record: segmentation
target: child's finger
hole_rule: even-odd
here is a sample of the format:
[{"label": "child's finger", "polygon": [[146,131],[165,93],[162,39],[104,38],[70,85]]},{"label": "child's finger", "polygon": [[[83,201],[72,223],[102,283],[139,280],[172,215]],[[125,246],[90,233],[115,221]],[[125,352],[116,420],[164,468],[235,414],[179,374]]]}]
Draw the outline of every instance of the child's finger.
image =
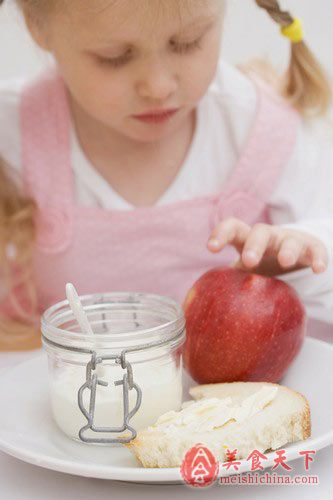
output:
[{"label": "child's finger", "polygon": [[242,247],[250,231],[250,226],[244,222],[238,219],[234,218],[229,218],[220,222],[214,229],[211,234],[207,244],[208,249],[212,251],[219,251],[223,249],[227,244],[232,244],[238,247]]},{"label": "child's finger", "polygon": [[257,265],[261,260],[266,250],[269,245],[271,237],[271,226],[264,224],[258,224],[254,225],[247,238],[243,249],[241,258],[245,266],[249,267],[253,267]]},{"label": "child's finger", "polygon": [[319,243],[314,243],[309,246],[306,253],[310,256],[311,265],[313,272],[318,273],[324,272],[328,265],[328,253],[326,248],[323,244]]},{"label": "child's finger", "polygon": [[287,237],[282,240],[279,251],[277,256],[279,263],[282,267],[291,267],[295,265],[303,253],[304,247],[304,240],[293,237]]}]

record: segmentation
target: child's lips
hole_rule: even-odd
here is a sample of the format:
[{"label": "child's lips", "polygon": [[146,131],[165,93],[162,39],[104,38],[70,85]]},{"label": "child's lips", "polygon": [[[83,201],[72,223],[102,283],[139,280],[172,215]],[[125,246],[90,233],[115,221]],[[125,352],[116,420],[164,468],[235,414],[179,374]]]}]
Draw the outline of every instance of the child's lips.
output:
[{"label": "child's lips", "polygon": [[160,123],[168,120],[178,112],[179,108],[173,108],[171,109],[153,110],[147,113],[142,114],[138,115],[132,115],[133,117],[134,118],[140,121],[150,123]]}]

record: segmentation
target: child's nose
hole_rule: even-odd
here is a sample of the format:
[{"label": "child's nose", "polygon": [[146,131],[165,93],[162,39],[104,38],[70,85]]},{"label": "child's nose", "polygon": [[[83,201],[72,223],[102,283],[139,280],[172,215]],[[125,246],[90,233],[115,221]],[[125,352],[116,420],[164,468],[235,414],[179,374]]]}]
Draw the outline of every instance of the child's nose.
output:
[{"label": "child's nose", "polygon": [[165,100],[176,91],[178,84],[178,77],[176,72],[161,62],[156,61],[146,66],[143,72],[137,80],[137,91],[141,98],[145,98],[159,100]]}]

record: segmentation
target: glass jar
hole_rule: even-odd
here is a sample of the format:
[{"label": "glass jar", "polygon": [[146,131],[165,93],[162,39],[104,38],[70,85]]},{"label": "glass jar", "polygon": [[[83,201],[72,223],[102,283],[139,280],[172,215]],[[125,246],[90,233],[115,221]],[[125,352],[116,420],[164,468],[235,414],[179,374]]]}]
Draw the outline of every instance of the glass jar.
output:
[{"label": "glass jar", "polygon": [[42,316],[42,342],[48,356],[50,396],[53,416],[59,428],[71,438],[84,442],[104,444],[126,442],[134,438],[138,430],[153,424],[160,415],[170,410],[179,410],[182,400],[182,356],[181,347],[185,340],[185,321],[183,311],[179,304],[171,298],[154,294],[116,292],[81,296],[81,302],[94,333],[93,337],[82,332],[66,300],[58,303],[47,309]]}]

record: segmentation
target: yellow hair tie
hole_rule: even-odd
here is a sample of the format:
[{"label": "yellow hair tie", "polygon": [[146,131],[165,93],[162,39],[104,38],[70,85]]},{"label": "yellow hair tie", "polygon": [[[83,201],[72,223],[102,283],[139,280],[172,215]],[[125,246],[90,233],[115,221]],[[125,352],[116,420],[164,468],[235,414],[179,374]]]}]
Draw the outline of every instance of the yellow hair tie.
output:
[{"label": "yellow hair tie", "polygon": [[281,27],[281,33],[285,36],[289,38],[292,43],[297,43],[302,41],[304,37],[303,24],[301,19],[299,18],[295,18],[294,20],[289,26],[285,27]]}]

